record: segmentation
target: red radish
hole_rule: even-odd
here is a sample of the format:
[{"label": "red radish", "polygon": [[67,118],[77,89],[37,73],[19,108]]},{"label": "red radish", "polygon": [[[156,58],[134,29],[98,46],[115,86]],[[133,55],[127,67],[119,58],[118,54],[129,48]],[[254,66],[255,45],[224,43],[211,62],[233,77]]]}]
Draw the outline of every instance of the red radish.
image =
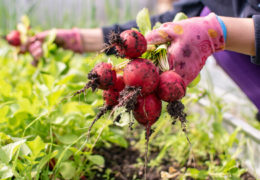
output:
[{"label": "red radish", "polygon": [[85,87],[80,90],[79,90],[72,95],[75,96],[84,92],[85,92],[86,89],[91,88],[92,88],[92,91],[94,91],[98,88],[103,90],[107,90],[111,87],[115,85],[116,81],[116,71],[115,71],[110,63],[101,62],[94,67],[88,75],[88,79],[90,80],[85,86]]},{"label": "red radish", "polygon": [[90,127],[89,126],[88,134],[89,136],[92,127],[98,119],[102,117],[106,112],[110,110],[119,103],[118,101],[119,97],[119,93],[124,89],[125,85],[123,79],[124,78],[120,75],[118,75],[116,79],[115,84],[108,89],[103,91],[103,98],[105,102],[103,107],[101,107],[99,112],[96,117],[93,121]]},{"label": "red radish", "polygon": [[124,74],[123,76],[126,87],[127,86],[141,87],[141,93],[144,95],[151,93],[157,88],[159,81],[159,77],[158,68],[150,61],[146,59],[139,59],[141,58],[133,60],[132,61],[128,63],[124,70]]},{"label": "red radish", "polygon": [[135,30],[127,30],[120,33],[120,35],[113,33],[111,35],[110,40],[110,44],[114,45],[116,49],[119,56],[124,57],[131,59],[137,58],[139,57],[146,51],[147,47],[147,43],[145,37],[139,32]]},{"label": "red radish", "polygon": [[20,35],[19,31],[15,30],[11,31],[6,37],[6,39],[10,45],[15,46],[20,46],[21,44]]},{"label": "red radish", "polygon": [[160,79],[158,89],[158,94],[161,100],[168,102],[172,102],[180,99],[185,95],[186,89],[185,84],[183,80],[176,72],[172,71],[165,71],[160,75]]},{"label": "red radish", "polygon": [[123,80],[123,76],[119,75],[118,74],[115,85],[110,88],[111,89],[105,90],[103,92],[103,99],[105,100],[105,104],[109,106],[114,106],[118,104],[119,95],[120,91],[122,91],[124,89],[125,85]]},{"label": "red radish", "polygon": [[105,105],[110,106],[114,106],[118,104],[119,92],[112,90],[114,89],[111,89],[103,91],[103,98],[105,101]]},{"label": "red radish", "polygon": [[152,126],[157,120],[160,116],[162,107],[162,103],[160,99],[154,94],[150,94],[146,96],[139,96],[137,100],[137,103],[133,112],[135,118],[140,124],[145,125]]},{"label": "red radish", "polygon": [[115,91],[119,92],[123,90],[125,88],[124,79],[123,81],[123,76],[122,75],[118,75],[116,81],[115,85],[112,87]]},{"label": "red radish", "polygon": [[103,90],[107,90],[108,89],[116,83],[116,73],[111,64],[109,63],[102,62],[98,64],[93,68],[93,69],[88,75],[88,77],[90,80],[94,80],[98,84],[98,88]]}]

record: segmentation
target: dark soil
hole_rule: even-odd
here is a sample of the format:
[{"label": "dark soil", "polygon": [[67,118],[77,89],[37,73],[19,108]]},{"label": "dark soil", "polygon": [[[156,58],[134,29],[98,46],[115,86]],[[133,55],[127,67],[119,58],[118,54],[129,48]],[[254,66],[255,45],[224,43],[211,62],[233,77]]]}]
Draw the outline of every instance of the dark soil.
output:
[{"label": "dark soil", "polygon": [[173,101],[175,102],[170,102],[167,106],[167,111],[173,119],[173,124],[175,124],[177,119],[181,122],[182,126],[182,129],[185,133],[186,131],[186,122],[187,122],[186,118],[187,114],[184,111],[184,105],[179,101]]},{"label": "dark soil", "polygon": [[124,90],[120,92],[119,105],[118,103],[117,107],[122,107],[123,105],[126,109],[126,112],[130,112],[130,111],[135,109],[135,104],[136,106],[138,96],[140,95],[141,89],[142,88],[138,87],[126,86]]},{"label": "dark soil", "polygon": [[[117,105],[113,108],[116,109],[120,107],[125,107],[127,113],[129,113],[134,110],[137,102],[137,99],[141,92],[141,88],[139,87],[126,86],[120,93],[119,101],[118,105]],[[118,114],[114,120],[114,122],[119,122],[121,118],[121,114]],[[129,122],[129,126],[131,130],[132,128],[133,122]]]},{"label": "dark soil", "polygon": [[[105,166],[101,172],[97,170],[93,179],[94,180],[101,180],[105,179],[102,177],[105,173],[106,169],[110,169],[113,171],[110,175],[110,179],[120,180],[124,180],[143,179],[144,175],[144,167],[139,165],[137,167],[137,158],[143,158],[139,151],[130,146],[127,150],[121,147],[115,146],[110,147],[112,148],[105,148],[95,149],[93,153],[101,155],[105,158]],[[152,168],[147,168],[147,180],[158,180],[162,179],[161,172],[170,173],[172,177],[168,180],[177,180],[181,173],[181,169],[186,169],[194,166],[190,164],[192,163],[188,163],[183,166],[176,162],[169,159],[163,159],[160,167]],[[240,176],[242,180],[256,180],[250,173],[246,172]],[[151,152],[149,159],[155,158],[158,153],[159,149]],[[202,165],[194,167],[200,170],[207,169],[207,165]],[[220,159],[217,157],[215,157],[216,163],[220,163]],[[195,178],[188,177],[187,180],[192,180]],[[210,180],[213,178],[209,177],[206,179]],[[90,179],[87,176],[86,179]]]},{"label": "dark soil", "polygon": [[[110,32],[108,39],[109,37],[109,43],[110,44],[106,45],[105,49],[108,49],[112,47],[116,46],[120,49],[125,49],[127,48],[125,44],[125,41],[121,38],[119,33],[116,33],[112,31],[113,32]],[[123,54],[119,53],[117,49],[115,49],[116,53],[116,56],[123,58],[126,57]]]},{"label": "dark soil", "polygon": [[[111,174],[111,178],[115,178],[117,180],[127,180],[138,179],[142,179],[144,175],[144,168],[142,165],[141,167],[136,165],[137,163],[137,159],[139,158],[143,158],[138,150],[133,148],[134,147],[128,147],[130,148],[126,149],[119,147],[113,147],[109,149],[104,148],[95,150],[95,153],[102,155],[106,160],[105,168],[111,168],[110,169],[112,170],[113,174]],[[160,173],[157,169],[153,168],[154,169],[150,168],[147,171],[147,180],[157,180],[161,179]],[[104,171],[100,173],[100,172],[96,174],[95,180],[102,180],[102,173],[106,172],[104,168]],[[161,165],[162,170],[167,170],[167,166]],[[168,164],[171,162],[167,162]]]}]

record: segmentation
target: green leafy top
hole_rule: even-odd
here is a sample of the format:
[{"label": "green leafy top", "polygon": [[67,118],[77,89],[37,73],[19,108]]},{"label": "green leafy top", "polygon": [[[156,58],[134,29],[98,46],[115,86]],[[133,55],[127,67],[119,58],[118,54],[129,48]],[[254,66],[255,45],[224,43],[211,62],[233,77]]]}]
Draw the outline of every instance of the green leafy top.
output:
[{"label": "green leafy top", "polygon": [[150,30],[151,32],[151,24],[149,12],[147,8],[143,8],[137,15],[136,20],[137,25],[140,31],[143,35],[146,35]]}]

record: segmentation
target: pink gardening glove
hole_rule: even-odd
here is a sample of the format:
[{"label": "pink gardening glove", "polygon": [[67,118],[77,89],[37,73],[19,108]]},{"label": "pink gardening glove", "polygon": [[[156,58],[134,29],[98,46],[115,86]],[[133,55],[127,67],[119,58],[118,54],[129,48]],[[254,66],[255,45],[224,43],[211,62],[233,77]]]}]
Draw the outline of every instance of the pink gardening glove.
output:
[{"label": "pink gardening glove", "polygon": [[208,56],[215,52],[223,50],[225,45],[222,29],[218,20],[217,19],[216,14],[212,13],[205,17],[199,17],[191,18],[184,20],[176,22],[170,22],[162,24],[159,29],[154,30],[148,33],[146,37],[148,44],[162,44],[167,42],[171,42],[171,44],[168,48],[168,58],[170,69],[174,69],[183,79],[187,86],[191,81],[195,79],[204,65],[206,60]]},{"label": "pink gardening glove", "polygon": [[[83,41],[80,33],[78,29],[75,28],[70,30],[57,29],[56,34],[55,43],[60,47],[71,50],[75,52],[82,53],[84,52]],[[26,43],[25,47],[21,47],[22,51],[29,51],[36,61],[43,55],[42,44],[48,35],[50,31],[45,31],[35,35],[34,37],[30,38],[28,42]]]}]

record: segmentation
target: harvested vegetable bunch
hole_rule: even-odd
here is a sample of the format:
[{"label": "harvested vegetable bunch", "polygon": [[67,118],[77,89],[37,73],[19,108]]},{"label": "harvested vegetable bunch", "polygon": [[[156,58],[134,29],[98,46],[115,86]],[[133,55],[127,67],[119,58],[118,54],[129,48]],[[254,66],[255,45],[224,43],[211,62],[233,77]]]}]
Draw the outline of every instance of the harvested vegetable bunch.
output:
[{"label": "harvested vegetable bunch", "polygon": [[[120,107],[124,107],[125,111],[120,112],[116,117],[114,122],[120,121],[122,112],[132,113],[137,121],[146,128],[147,141],[149,138],[151,127],[160,117],[162,106],[162,101],[168,102],[167,110],[168,112],[174,120],[179,119],[183,125],[186,121],[186,115],[184,112],[184,107],[180,101],[181,98],[185,96],[186,90],[186,86],[181,76],[174,71],[170,69],[167,58],[167,48],[169,44],[158,45],[153,48],[149,47],[147,52],[147,43],[144,35],[150,31],[151,31],[151,25],[149,21],[144,21],[141,19],[149,19],[149,12],[145,9],[137,15],[137,25],[139,26],[140,32],[137,30],[127,30],[118,34],[111,32],[109,44],[105,49],[115,47],[118,55],[127,59],[120,68],[123,72],[123,76],[120,75],[116,76],[117,65],[113,67],[112,64],[103,62],[96,65],[88,75],[89,82],[85,86],[84,88],[74,93],[74,95],[82,93],[90,87],[93,91],[99,89],[103,90],[104,105],[93,122],[89,129],[89,131],[96,121],[109,110],[112,110],[111,115]],[[178,15],[177,19],[181,19]]]}]

